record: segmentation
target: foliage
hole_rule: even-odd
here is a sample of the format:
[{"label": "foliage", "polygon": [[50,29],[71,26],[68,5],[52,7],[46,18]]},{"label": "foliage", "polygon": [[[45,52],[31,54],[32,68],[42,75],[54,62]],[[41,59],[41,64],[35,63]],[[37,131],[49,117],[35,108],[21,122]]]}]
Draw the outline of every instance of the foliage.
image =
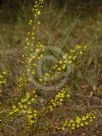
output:
[{"label": "foliage", "polygon": [[[45,103],[43,104],[45,105],[35,106],[40,102],[40,96],[38,95],[39,87],[33,85],[31,76],[29,76],[29,73],[34,76],[38,82],[45,85],[50,83],[51,85],[55,80],[57,75],[55,74],[59,72],[59,75],[67,71],[67,67],[74,66],[76,70],[77,66],[77,65],[80,60],[84,55],[88,48],[88,44],[84,43],[75,45],[68,53],[64,54],[62,58],[47,72],[45,72],[43,77],[39,78],[37,74],[37,65],[38,67],[37,61],[42,60],[46,54],[44,43],[44,42],[40,40],[41,39],[35,35],[38,31],[41,23],[39,19],[42,12],[43,4],[43,0],[36,0],[34,6],[32,9],[32,19],[29,20],[28,24],[30,29],[27,33],[23,57],[22,55],[24,68],[22,71],[18,81],[17,88],[22,92],[20,93],[24,92],[24,96],[22,98],[18,99],[12,104],[11,109],[7,112],[6,117],[2,122],[1,127],[3,127],[8,123],[9,125],[9,120],[14,120],[22,116],[26,119],[27,125],[25,126],[26,128],[26,132],[31,133],[32,130],[36,135],[36,132],[41,133],[50,134],[51,131],[55,132],[62,131],[72,131],[81,127],[88,126],[96,117],[96,112],[92,111],[82,116],[76,116],[76,118],[70,120],[66,119],[60,120],[60,122],[55,123],[49,123],[49,121],[45,118],[50,114],[48,113],[52,113],[59,107],[63,107],[63,106],[69,97],[71,100],[71,92],[72,94],[71,86],[67,85],[67,83],[63,85],[60,89],[55,90],[56,92],[53,98],[49,99],[49,101]],[[4,71],[3,73],[0,77],[0,85],[2,85],[6,84],[5,74],[6,74]],[[44,119],[46,123],[45,128],[40,124],[43,119]],[[1,106],[1,114],[0,116],[2,116],[4,107]],[[57,82],[54,83],[57,84]]]}]

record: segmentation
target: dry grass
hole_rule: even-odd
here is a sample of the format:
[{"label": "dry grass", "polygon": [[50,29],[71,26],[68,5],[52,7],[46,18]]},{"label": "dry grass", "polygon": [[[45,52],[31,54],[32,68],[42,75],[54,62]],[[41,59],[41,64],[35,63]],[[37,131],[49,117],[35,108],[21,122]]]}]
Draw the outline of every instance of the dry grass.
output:
[{"label": "dry grass", "polygon": [[[52,9],[45,9],[42,14],[40,19],[42,23],[39,31],[37,36],[41,37],[46,45],[51,45],[57,47],[59,47],[65,51],[67,51],[75,45],[87,41],[88,45],[89,43],[89,48],[84,57],[78,61],[77,67],[74,72],[69,81],[68,80],[68,85],[71,87],[72,93],[71,99],[65,101],[63,106],[55,109],[53,113],[48,113],[46,117],[40,119],[38,124],[27,133],[26,128],[27,124],[26,123],[25,117],[22,116],[15,119],[11,120],[2,128],[2,121],[5,117],[6,112],[10,110],[12,105],[15,101],[20,99],[24,93],[24,89],[22,92],[14,88],[16,88],[18,82],[18,78],[23,67],[22,60],[23,49],[24,45],[25,35],[27,31],[28,27],[20,22],[6,24],[4,21],[0,25],[0,71],[8,71],[7,84],[3,85],[3,90],[0,91],[0,109],[4,108],[3,116],[0,115],[1,124],[0,132],[0,136],[48,136],[79,136],[102,136],[102,131],[101,133],[102,127],[102,15],[99,10],[96,14],[92,14],[82,17],[82,15],[73,17],[71,13],[69,14],[66,13],[65,9],[58,12],[51,8]],[[97,111],[97,117],[93,124],[88,127],[84,127],[74,131],[75,132],[57,132],[55,133],[50,130],[50,134],[46,134],[44,130],[40,133],[40,129],[39,126],[43,126],[49,124],[57,122],[65,118],[69,119],[74,117],[78,115],[82,115],[93,110]],[[50,91],[44,91],[40,89],[37,93],[39,97],[42,101],[36,104],[36,107],[39,108],[41,104],[43,105],[47,103],[48,100],[54,96],[56,90]],[[36,129],[36,131],[33,130]]]}]

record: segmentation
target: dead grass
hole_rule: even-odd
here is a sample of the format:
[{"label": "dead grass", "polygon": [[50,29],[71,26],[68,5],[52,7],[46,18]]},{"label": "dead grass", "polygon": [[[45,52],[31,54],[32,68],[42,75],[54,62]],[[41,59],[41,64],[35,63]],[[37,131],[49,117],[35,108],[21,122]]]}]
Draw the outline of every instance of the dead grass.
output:
[{"label": "dead grass", "polygon": [[[102,136],[102,131],[101,133],[102,127],[102,16],[100,12],[94,15],[94,14],[83,18],[79,16],[74,16],[69,15],[64,11],[56,12],[52,10],[47,11],[45,10],[41,18],[42,24],[38,35],[44,40],[46,45],[51,45],[59,47],[67,51],[72,47],[77,44],[87,41],[90,46],[88,51],[83,59],[84,60],[79,60],[79,63],[73,75],[68,83],[71,87],[72,91],[72,98],[64,103],[63,107],[57,109],[46,117],[46,119],[49,123],[52,122],[57,122],[66,118],[71,118],[77,115],[82,115],[92,110],[96,110],[98,114],[95,121],[90,127],[86,128],[82,128],[79,130],[72,133],[56,133],[50,132],[49,136],[78,136]],[[8,80],[8,84],[5,86],[3,91],[0,95],[0,103],[5,106],[9,109],[10,105],[16,97],[20,97],[18,92],[15,92],[14,89],[17,84],[17,80],[22,67],[22,58],[24,42],[27,26],[19,25],[19,21],[15,24],[6,24],[4,21],[0,26],[0,71],[5,70],[9,72]],[[48,135],[43,133],[39,134],[39,128],[34,134],[32,129],[31,134],[25,134],[25,125],[26,127],[25,121],[23,117],[16,119],[12,124],[4,126],[3,130],[0,128],[0,136],[29,136],[39,136]],[[46,102],[49,98],[53,96],[53,91],[49,92],[45,92],[41,90],[39,92],[40,97]],[[46,124],[45,119],[40,123]]]}]

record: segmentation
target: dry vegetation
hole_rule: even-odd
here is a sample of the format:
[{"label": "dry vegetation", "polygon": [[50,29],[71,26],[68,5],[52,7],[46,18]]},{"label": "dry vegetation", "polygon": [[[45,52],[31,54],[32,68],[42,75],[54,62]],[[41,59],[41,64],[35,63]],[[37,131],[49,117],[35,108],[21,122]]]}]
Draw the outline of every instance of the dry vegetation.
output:
[{"label": "dry vegetation", "polygon": [[[73,8],[67,9],[64,7],[59,10],[51,6],[47,7],[46,8],[45,4],[43,8],[43,0],[38,0],[40,4],[36,3],[32,10],[33,15],[28,11],[24,13],[23,18],[21,13],[15,22],[11,20],[7,22],[5,16],[9,16],[2,13],[1,11],[0,36],[0,104],[0,136],[102,136],[102,16],[101,7],[94,9],[94,13],[90,12],[89,15],[85,9],[83,10],[79,8],[74,13]],[[57,81],[55,80],[58,72],[61,75],[67,71],[68,72],[66,76],[67,80],[59,89],[58,83],[61,82],[63,77],[59,78]],[[38,62],[44,58],[44,56],[47,56],[48,62],[47,60],[43,63],[40,71],[43,71],[43,77],[39,78],[39,74],[37,68]],[[37,86],[34,83],[34,79],[36,79],[37,83],[42,84],[45,86],[50,85],[50,89]],[[57,57],[49,61],[50,56]],[[57,58],[57,63],[51,61],[53,60],[56,61]],[[29,12],[29,16],[25,15]],[[60,48],[61,52],[57,52]],[[52,90],[52,85],[54,87]]]}]

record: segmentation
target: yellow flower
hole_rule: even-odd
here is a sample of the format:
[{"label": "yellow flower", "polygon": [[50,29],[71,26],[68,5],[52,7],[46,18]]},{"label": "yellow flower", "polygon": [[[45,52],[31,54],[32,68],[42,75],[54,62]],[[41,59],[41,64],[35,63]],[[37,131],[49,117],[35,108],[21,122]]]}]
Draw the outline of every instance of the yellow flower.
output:
[{"label": "yellow flower", "polygon": [[45,76],[47,77],[51,76],[47,73],[45,73]]},{"label": "yellow flower", "polygon": [[61,97],[64,98],[65,97],[64,93],[61,93]]},{"label": "yellow flower", "polygon": [[30,19],[28,24],[31,25],[33,23],[32,19],[31,21]]},{"label": "yellow flower", "polygon": [[16,109],[16,106],[14,105],[11,107],[14,109]]},{"label": "yellow flower", "polygon": [[38,80],[41,82],[44,80],[41,78]]},{"label": "yellow flower", "polygon": [[62,59],[60,62],[59,60],[59,64],[62,64],[63,63]]},{"label": "yellow flower", "polygon": [[83,52],[82,51],[79,52],[82,56]]},{"label": "yellow flower", "polygon": [[78,123],[82,122],[81,121],[81,120],[78,116],[76,119],[77,124]]},{"label": "yellow flower", "polygon": [[28,105],[31,105],[32,104],[31,101],[28,101]]},{"label": "yellow flower", "polygon": [[26,94],[26,98],[29,99],[30,97],[30,93],[28,91]]},{"label": "yellow flower", "polygon": [[75,121],[72,119],[69,121],[72,123]]},{"label": "yellow flower", "polygon": [[22,109],[23,107],[22,103],[21,105],[18,106]]},{"label": "yellow flower", "polygon": [[39,11],[38,10],[37,15],[40,15],[42,13]]},{"label": "yellow flower", "polygon": [[63,99],[60,99],[60,102],[63,102]]},{"label": "yellow flower", "polygon": [[90,123],[86,122],[84,123],[87,125]]},{"label": "yellow flower", "polygon": [[32,98],[31,101],[34,102],[35,100],[35,98]]},{"label": "yellow flower", "polygon": [[30,119],[33,118],[33,115],[28,115],[29,120]]},{"label": "yellow flower", "polygon": [[81,47],[81,45],[76,45],[76,49],[80,49]]},{"label": "yellow flower", "polygon": [[24,105],[24,108],[27,108],[27,105]]},{"label": "yellow flower", "polygon": [[75,127],[72,127],[72,130],[75,130]]},{"label": "yellow flower", "polygon": [[30,107],[27,112],[29,114],[33,113],[32,112],[32,109]]},{"label": "yellow flower", "polygon": [[86,120],[85,116],[82,116],[82,120],[85,121]]},{"label": "yellow flower", "polygon": [[18,112],[20,110],[17,108],[13,110],[15,111],[13,112]]},{"label": "yellow flower", "polygon": [[59,66],[58,71],[61,71],[61,68]]},{"label": "yellow flower", "polygon": [[18,102],[19,107],[21,105],[23,104],[20,102]]},{"label": "yellow flower", "polygon": [[64,126],[63,128],[62,126],[62,130],[65,130]]},{"label": "yellow flower", "polygon": [[21,102],[24,103],[28,100],[26,99],[22,99]]},{"label": "yellow flower", "polygon": [[81,127],[79,126],[81,125],[77,124],[77,128]]},{"label": "yellow flower", "polygon": [[51,105],[50,108],[51,112],[53,109]]},{"label": "yellow flower", "polygon": [[82,123],[79,125],[84,126],[84,124]]},{"label": "yellow flower", "polygon": [[65,69],[66,67],[65,63],[62,67],[62,69]]},{"label": "yellow flower", "polygon": [[6,72],[5,71],[1,73],[5,74],[3,75],[6,75]]},{"label": "yellow flower", "polygon": [[10,113],[9,111],[9,115],[13,115],[14,112],[12,110]]}]

